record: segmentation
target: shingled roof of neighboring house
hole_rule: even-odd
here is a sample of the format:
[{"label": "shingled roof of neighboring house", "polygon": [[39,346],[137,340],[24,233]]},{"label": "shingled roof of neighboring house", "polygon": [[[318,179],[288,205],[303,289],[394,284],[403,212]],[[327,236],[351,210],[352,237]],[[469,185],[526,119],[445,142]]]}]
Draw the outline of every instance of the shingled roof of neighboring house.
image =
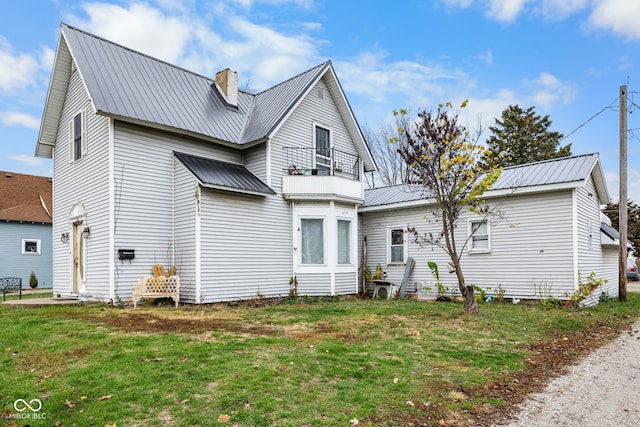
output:
[{"label": "shingled roof of neighboring house", "polygon": [[0,221],[12,221],[46,223],[52,223],[52,179],[48,177],[37,176],[8,172],[0,171]]},{"label": "shingled roof of neighboring house", "polygon": [[358,151],[367,171],[375,169],[374,161],[330,61],[325,62],[257,94],[237,89],[237,104],[230,108],[221,95],[214,80],[130,49],[62,23],[58,46],[36,149],[36,156],[51,157],[56,138],[60,113],[64,102],[64,96],[74,62],[88,93],[95,113],[121,120],[185,134],[218,143],[240,147],[270,139],[299,103],[320,79],[324,79]]},{"label": "shingled roof of neighboring house", "polygon": [[[535,191],[547,189],[573,188],[584,184],[589,177],[593,178],[600,204],[605,204],[609,202],[609,196],[598,153],[592,153],[541,161],[515,166],[505,167],[500,176],[485,196],[504,194],[511,192],[520,192]],[[381,208],[385,206],[428,203],[429,198],[422,186],[408,184],[403,184],[394,186],[369,189],[365,190],[365,201],[361,209],[372,208]]]}]

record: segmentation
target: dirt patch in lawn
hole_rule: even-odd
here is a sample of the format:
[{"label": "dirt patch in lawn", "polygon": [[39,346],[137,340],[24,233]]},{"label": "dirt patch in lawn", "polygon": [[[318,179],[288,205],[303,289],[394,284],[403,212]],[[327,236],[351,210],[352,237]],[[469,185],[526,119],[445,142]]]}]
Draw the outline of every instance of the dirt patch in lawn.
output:
[{"label": "dirt patch in lawn", "polygon": [[[531,356],[525,361],[525,369],[516,373],[503,376],[500,381],[489,383],[479,387],[463,387],[440,383],[424,385],[432,390],[439,390],[441,402],[420,402],[417,397],[414,414],[396,413],[380,416],[376,415],[360,420],[365,425],[450,426],[488,426],[505,419],[517,410],[517,405],[523,402],[530,394],[542,391],[550,379],[565,373],[568,368],[591,351],[608,343],[630,328],[630,323],[622,321],[614,325],[603,324],[593,326],[589,329],[570,333],[556,333],[553,339],[543,342],[525,345]],[[209,313],[189,312],[157,312],[141,311],[129,311],[97,313],[73,313],[71,317],[106,325],[128,332],[139,333],[163,333],[198,334],[219,332],[263,336],[280,336],[306,340],[318,339],[322,335],[330,335],[347,342],[361,341],[361,337],[338,331],[325,322],[314,324],[298,323],[285,326],[281,325],[250,323],[225,311]],[[464,412],[452,412],[446,403],[454,395],[481,402],[499,400],[505,404],[499,406],[483,403],[464,408]],[[399,401],[398,407],[406,403]]]}]

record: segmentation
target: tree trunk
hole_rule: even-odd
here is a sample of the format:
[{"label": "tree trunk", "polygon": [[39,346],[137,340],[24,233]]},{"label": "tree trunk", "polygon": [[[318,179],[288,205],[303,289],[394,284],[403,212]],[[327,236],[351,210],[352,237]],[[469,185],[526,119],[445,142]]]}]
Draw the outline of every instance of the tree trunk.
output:
[{"label": "tree trunk", "polygon": [[474,288],[471,286],[466,286],[464,294],[464,312],[467,313],[478,314],[478,305],[474,293]]}]

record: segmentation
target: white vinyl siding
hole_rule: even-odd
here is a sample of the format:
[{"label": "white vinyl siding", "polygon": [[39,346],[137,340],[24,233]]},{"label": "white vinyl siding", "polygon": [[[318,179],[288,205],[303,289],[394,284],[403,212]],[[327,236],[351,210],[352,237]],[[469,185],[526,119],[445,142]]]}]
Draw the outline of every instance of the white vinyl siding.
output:
[{"label": "white vinyl siding", "polygon": [[[54,252],[53,261],[54,276],[53,281],[54,293],[63,296],[71,295],[72,276],[71,271],[71,258],[72,242],[62,243],[59,236],[63,233],[72,231],[69,216],[72,206],[80,202],[86,211],[85,226],[91,227],[91,235],[86,241],[87,248],[86,271],[86,286],[92,296],[103,299],[109,299],[110,260],[115,255],[109,244],[110,229],[109,214],[109,119],[93,113],[92,106],[78,72],[74,71],[71,75],[60,119],[53,158],[54,179],[53,214],[53,235],[59,237],[53,239]],[[83,128],[84,150],[82,157],[79,161],[71,162],[69,153],[73,153],[70,135],[70,124],[79,112],[83,112]],[[91,151],[86,145],[86,141],[91,141]]]},{"label": "white vinyl siding", "polygon": [[174,190],[175,194],[174,207],[174,247],[173,262],[181,279],[181,301],[193,303],[198,303],[198,296],[196,292],[196,226],[197,208],[196,197],[197,187],[196,180],[176,158],[174,173]]},{"label": "white vinyl siding", "polygon": [[592,297],[585,301],[587,305],[596,303],[601,292],[606,292],[609,296],[618,297],[618,263],[611,260],[617,260],[617,248],[603,248],[601,244],[600,221],[600,206],[596,189],[591,177],[584,186],[576,189],[577,211],[577,247],[578,258],[577,269],[579,277],[575,281],[575,289],[577,289],[579,279],[583,283],[592,272],[596,272],[596,277],[605,279],[609,282],[594,293]]},{"label": "white vinyl siding", "polygon": [[[298,273],[296,276],[298,280],[298,295],[319,296],[327,296],[332,295],[330,288],[328,285],[331,281],[331,277],[330,273]],[[347,293],[353,293],[352,291]]]},{"label": "white vinyl siding", "polygon": [[[507,291],[507,297],[534,299],[539,292],[552,296],[561,297],[567,292],[574,292],[573,270],[571,189],[534,195],[510,196],[504,201],[501,209],[507,220],[490,220],[491,238],[491,253],[468,254],[465,249],[461,261],[465,280],[484,289],[496,289],[499,284]],[[389,229],[398,228],[397,224],[404,224],[408,227],[415,227],[420,234],[429,232],[438,233],[442,230],[435,224],[428,223],[424,216],[429,212],[425,206],[387,211],[362,213],[363,229],[367,238],[367,266],[372,272],[378,263],[384,265],[388,255]],[[443,273],[447,271],[448,255],[440,248],[428,246],[422,248],[409,239],[407,256],[415,258],[416,266],[409,279],[410,283],[422,281],[433,282],[431,272],[426,266],[428,261],[435,261],[439,267],[441,281],[451,290],[458,290],[456,275]],[[468,236],[467,221],[481,219],[477,214],[466,212],[461,216],[455,239],[460,245]],[[389,265],[384,269],[388,274],[387,279],[395,283],[401,283],[405,265]]]},{"label": "white vinyl siding", "polygon": [[[190,249],[181,247],[174,243],[174,202],[172,194],[173,183],[174,151],[235,163],[241,163],[241,152],[236,150],[198,141],[190,138],[148,129],[116,121],[114,143],[114,161],[115,177],[118,182],[115,198],[117,206],[115,242],[116,248],[132,248],[136,250],[136,259],[131,263],[117,264],[117,283],[120,287],[121,297],[130,296],[132,289],[132,283],[136,283],[139,277],[150,275],[150,270],[153,265],[159,263],[167,266],[175,260],[179,269],[181,253]],[[190,189],[189,194],[194,195],[194,191]]]}]

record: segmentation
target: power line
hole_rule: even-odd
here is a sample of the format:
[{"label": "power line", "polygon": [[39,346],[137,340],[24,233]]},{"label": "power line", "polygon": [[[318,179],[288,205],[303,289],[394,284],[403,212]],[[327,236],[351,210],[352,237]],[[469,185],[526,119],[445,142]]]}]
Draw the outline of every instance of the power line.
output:
[{"label": "power line", "polygon": [[560,142],[566,139],[587,124],[592,120],[601,114],[605,111],[609,109],[615,111],[615,110],[612,105],[618,101],[619,97],[618,97],[612,101],[609,105],[603,108],[598,112],[592,116],[573,130],[568,134],[564,136],[558,141]]}]

